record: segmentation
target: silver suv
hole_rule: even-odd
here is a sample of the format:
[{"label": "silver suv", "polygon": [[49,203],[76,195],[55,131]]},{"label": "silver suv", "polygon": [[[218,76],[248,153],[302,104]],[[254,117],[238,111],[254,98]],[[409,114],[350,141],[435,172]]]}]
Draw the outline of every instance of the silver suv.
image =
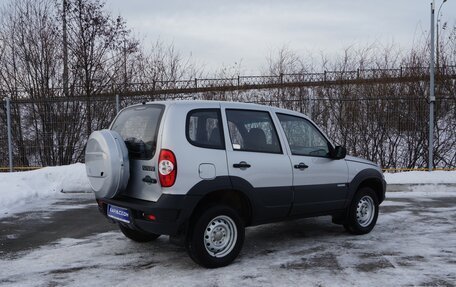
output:
[{"label": "silver suv", "polygon": [[331,215],[334,223],[343,224],[351,234],[364,234],[370,232],[376,224],[379,204],[385,199],[386,182],[378,165],[363,159],[346,156],[346,148],[335,146],[321,130],[305,115],[288,110],[261,105],[229,102],[205,101],[165,101],[138,104],[123,109],[117,116],[108,130],[94,131],[88,139],[85,158],[87,173],[101,213],[117,224],[126,237],[139,242],[151,241],[162,235],[170,235],[172,240],[184,242],[189,255],[196,263],[210,268],[228,265],[238,256],[243,244],[245,227],[297,218]]}]

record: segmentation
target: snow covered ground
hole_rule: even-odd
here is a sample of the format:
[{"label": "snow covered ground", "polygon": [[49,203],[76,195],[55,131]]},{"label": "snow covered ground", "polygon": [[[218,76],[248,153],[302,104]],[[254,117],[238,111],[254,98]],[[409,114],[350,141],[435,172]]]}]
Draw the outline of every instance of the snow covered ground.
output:
[{"label": "snow covered ground", "polygon": [[[212,270],[201,268],[189,259],[184,248],[170,244],[166,235],[151,243],[139,244],[126,239],[117,229],[81,237],[63,234],[61,239],[25,251],[3,254],[0,258],[0,286],[7,286],[383,286],[452,286],[456,280],[456,229],[454,223],[456,219],[456,191],[453,187],[453,191],[447,190],[445,196],[429,193],[425,195],[418,192],[391,192],[382,206],[377,225],[371,233],[361,236],[350,235],[340,226],[332,224],[329,217],[312,218],[247,228],[245,244],[239,257],[231,266]],[[62,218],[70,218],[74,211],[60,211]],[[100,216],[86,222],[86,228],[98,219],[108,223]],[[22,235],[18,234],[16,240],[20,240]]]},{"label": "snow covered ground", "polygon": [[[0,227],[17,226],[15,232],[11,234],[0,228],[0,286],[116,286],[147,285],[158,286],[284,286],[334,286],[437,285],[452,286],[456,280],[456,185],[456,172],[417,172],[384,175],[389,184],[420,183],[407,192],[388,192],[386,201],[382,204],[377,225],[371,234],[354,236],[344,232],[343,227],[332,224],[329,217],[312,218],[248,228],[244,247],[238,259],[228,267],[212,270],[203,269],[189,259],[184,248],[170,244],[166,236],[162,236],[155,243],[139,244],[128,240],[99,214],[87,216],[88,220],[70,224],[89,212],[97,213],[92,194],[63,194],[59,191],[90,191],[83,163],[69,166],[48,168],[35,171],[0,175]],[[7,242],[18,242],[28,235],[24,222],[29,222],[33,226],[33,219],[41,224],[54,223],[44,231],[36,231],[51,235],[53,239],[11,252]]]},{"label": "snow covered ground", "polygon": [[0,218],[15,213],[36,208],[56,198],[62,192],[92,192],[87,178],[84,164],[78,163],[73,165],[52,167],[48,167],[32,171],[8,173],[0,173]]},{"label": "snow covered ground", "polygon": [[[54,167],[48,167],[33,171],[9,173],[0,173],[0,218],[22,211],[34,209],[48,203],[58,197],[59,192],[92,192],[86,174],[85,165],[81,163],[71,165]],[[418,172],[385,173],[385,177],[388,184],[456,184],[456,171],[439,171],[429,172],[422,171]],[[428,190],[436,190],[433,187]]]},{"label": "snow covered ground", "polygon": [[424,171],[411,171],[409,172],[385,173],[385,178],[388,184],[456,184],[456,171],[434,171],[430,172]]}]

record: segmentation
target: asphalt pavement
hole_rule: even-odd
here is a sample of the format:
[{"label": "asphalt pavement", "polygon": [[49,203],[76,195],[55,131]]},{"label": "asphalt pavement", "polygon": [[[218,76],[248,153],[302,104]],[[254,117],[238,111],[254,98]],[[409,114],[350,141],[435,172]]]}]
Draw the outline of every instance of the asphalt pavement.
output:
[{"label": "asphalt pavement", "polygon": [[[332,224],[329,217],[305,219],[247,228],[244,247],[238,259],[230,266],[213,271],[203,269],[193,263],[187,256],[184,248],[170,244],[165,236],[154,243],[140,244],[129,241],[118,230],[116,225],[111,223],[99,213],[92,194],[68,194],[53,202],[49,207],[27,212],[19,213],[0,219],[0,285],[41,286],[67,285],[72,286],[93,286],[104,282],[108,285],[132,285],[126,282],[146,283],[150,278],[167,286],[236,286],[241,280],[245,286],[281,286],[299,285],[303,282],[316,286],[370,285],[374,286],[397,285],[455,286],[456,278],[456,197],[453,193],[446,196],[431,197],[412,192],[387,192],[387,199],[381,207],[378,224],[370,234],[362,236],[348,235],[341,226]],[[17,274],[28,275],[19,280]],[[38,265],[46,265],[45,269],[39,269]],[[129,270],[127,275],[119,270]],[[130,270],[134,270],[134,282]],[[177,271],[181,278],[172,272]],[[225,271],[231,272],[228,278]],[[120,256],[124,260],[117,262]]]},{"label": "asphalt pavement", "polygon": [[113,230],[117,230],[117,226],[109,222],[99,213],[93,194],[79,194],[73,193],[59,199],[43,210],[36,210],[15,214],[10,217],[0,219],[0,255],[7,256],[14,256],[20,252],[29,251],[56,241],[62,238],[83,238],[88,236]]}]

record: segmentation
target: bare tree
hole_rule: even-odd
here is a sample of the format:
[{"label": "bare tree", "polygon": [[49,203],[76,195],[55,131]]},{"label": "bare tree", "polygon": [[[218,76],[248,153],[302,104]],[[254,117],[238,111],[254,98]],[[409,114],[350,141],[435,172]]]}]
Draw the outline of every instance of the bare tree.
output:
[{"label": "bare tree", "polygon": [[[342,84],[336,85],[326,85],[307,89],[308,101],[296,100],[302,92],[302,88],[282,89],[278,91],[270,91],[270,95],[276,100],[275,104],[307,113],[337,142],[346,146],[351,154],[358,155],[379,163],[384,167],[422,167],[426,166],[427,150],[427,103],[428,85],[425,81],[403,82],[396,83],[387,81],[374,84],[370,83],[346,84],[343,79],[360,79],[367,78],[387,79],[394,72],[396,76],[422,78],[427,72],[428,60],[427,62],[428,49],[425,43],[408,51],[401,50],[393,43],[382,46],[375,43],[365,46],[350,46],[338,57],[329,59],[323,54],[319,71],[324,71],[324,80],[340,80]],[[455,132],[455,88],[454,81],[439,80],[438,85],[438,95],[448,95],[439,99],[439,109],[436,115],[435,164],[439,166],[453,166],[456,151]],[[297,63],[305,62],[289,51],[283,50],[273,57],[267,57],[269,75],[277,75],[286,78],[288,73],[295,74]],[[456,63],[446,54],[453,49],[447,46],[442,52],[441,57],[442,65],[448,67]],[[303,77],[306,73],[306,69],[302,69]],[[452,95],[452,99],[447,98]]]},{"label": "bare tree", "polygon": [[[267,58],[261,76],[242,76],[242,62],[222,67],[210,75],[190,57],[185,57],[172,45],[159,40],[147,49],[133,37],[122,17],[114,17],[105,11],[103,0],[66,0],[62,2],[55,0],[12,0],[0,10],[0,84],[1,96],[10,96],[12,100],[14,155],[24,165],[46,165],[65,164],[82,160],[86,136],[93,130],[107,127],[116,113],[114,97],[99,97],[100,93],[122,94],[137,91],[150,91],[148,95],[132,98],[123,98],[123,105],[139,101],[172,98],[190,98],[217,99],[256,102],[293,109],[307,114],[322,127],[335,142],[346,145],[351,154],[359,155],[380,163],[383,167],[425,167],[427,158],[427,110],[428,85],[424,77],[427,73],[429,48],[426,39],[420,40],[411,50],[405,50],[394,44],[351,45],[338,56],[330,57],[323,54],[319,63],[309,54],[302,55],[286,46],[272,52]],[[456,26],[442,32],[439,45],[439,67],[436,80],[435,166],[456,166],[456,84],[454,79],[444,80],[443,75],[456,74]],[[166,88],[193,88],[199,85],[232,87],[243,85],[302,83],[316,79],[322,83],[319,87],[291,86],[270,89],[243,91],[224,90],[197,94],[156,96],[153,91]],[[396,82],[387,80],[392,76],[422,80]],[[0,110],[1,130],[5,128],[5,112]],[[356,84],[347,84],[344,79],[357,80]],[[362,80],[376,78],[376,83]]]},{"label": "bare tree", "polygon": [[[83,114],[86,118],[87,134],[90,134],[93,129],[97,129],[106,125],[106,114],[104,113],[107,107],[102,103],[91,103],[93,95],[97,94],[104,90],[106,86],[115,85],[118,79],[117,75],[121,74],[122,68],[127,63],[118,64],[124,62],[129,53],[133,53],[138,43],[129,37],[129,33],[122,18],[120,16],[115,19],[104,10],[104,3],[98,0],[68,0],[68,37],[70,56],[69,54],[74,93],[82,94],[86,97],[87,103]],[[113,111],[106,111],[109,115]],[[97,109],[97,113],[92,112]],[[124,78],[128,77],[124,74]]]}]

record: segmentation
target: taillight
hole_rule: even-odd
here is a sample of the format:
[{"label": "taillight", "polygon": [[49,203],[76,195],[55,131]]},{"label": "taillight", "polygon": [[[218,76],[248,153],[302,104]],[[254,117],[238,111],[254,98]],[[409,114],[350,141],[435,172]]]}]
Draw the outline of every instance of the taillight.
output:
[{"label": "taillight", "polygon": [[153,214],[147,214],[143,213],[143,217],[148,220],[153,221],[157,220],[156,219],[156,216]]},{"label": "taillight", "polygon": [[158,168],[159,176],[160,183],[162,187],[170,187],[175,183],[177,172],[177,164],[176,159],[172,151],[165,149],[163,149],[160,151]]}]

